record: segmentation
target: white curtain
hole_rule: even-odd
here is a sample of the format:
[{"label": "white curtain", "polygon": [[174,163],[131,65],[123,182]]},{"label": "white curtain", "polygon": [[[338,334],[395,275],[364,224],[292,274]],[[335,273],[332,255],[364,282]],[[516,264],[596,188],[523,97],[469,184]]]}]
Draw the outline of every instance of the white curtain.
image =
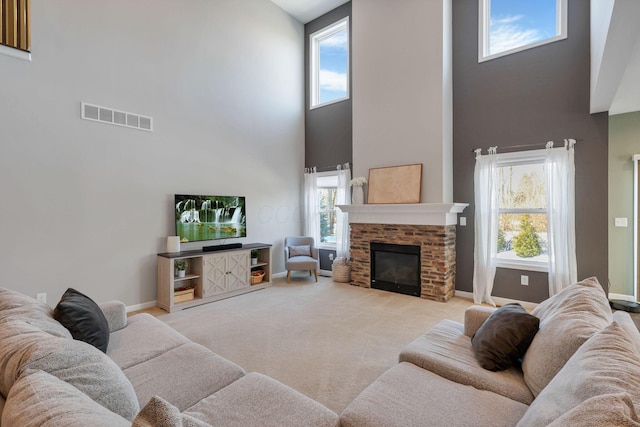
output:
[{"label": "white curtain", "polygon": [[574,149],[575,139],[565,140],[565,147],[553,149],[553,142],[548,143],[545,158],[545,171],[548,217],[549,286],[549,296],[553,296],[561,290],[577,281],[576,245],[575,240],[575,178]]},{"label": "white curtain", "polygon": [[[350,256],[350,245],[349,236],[350,232],[348,220],[348,213],[344,212],[336,208],[336,247],[337,257],[343,257],[348,259]],[[348,163],[338,167],[338,181],[336,199],[335,205],[342,205],[349,204],[351,199],[351,186],[350,188],[351,173],[350,168]]]},{"label": "white curtain", "polygon": [[319,209],[318,205],[317,182],[317,175],[316,168],[305,168],[304,180],[303,211],[304,231],[304,235],[315,239],[316,245],[320,243]]},{"label": "white curtain", "polygon": [[483,302],[496,306],[491,296],[496,269],[496,260],[498,233],[498,199],[497,195],[498,181],[498,171],[496,155],[497,147],[490,147],[488,155],[484,156],[476,149],[476,162],[474,174],[475,210],[475,236],[474,259],[473,290],[474,303],[479,304]]}]

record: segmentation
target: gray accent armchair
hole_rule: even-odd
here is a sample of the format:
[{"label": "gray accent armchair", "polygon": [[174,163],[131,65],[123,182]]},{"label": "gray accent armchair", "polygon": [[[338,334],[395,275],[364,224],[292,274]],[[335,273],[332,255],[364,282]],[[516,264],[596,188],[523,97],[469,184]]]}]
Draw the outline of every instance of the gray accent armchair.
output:
[{"label": "gray accent armchair", "polygon": [[284,243],[285,263],[285,267],[287,271],[287,282],[290,283],[291,270],[308,270],[310,277],[313,271],[316,283],[318,280],[318,276],[317,272],[319,268],[318,248],[315,245],[314,237],[286,237]]}]

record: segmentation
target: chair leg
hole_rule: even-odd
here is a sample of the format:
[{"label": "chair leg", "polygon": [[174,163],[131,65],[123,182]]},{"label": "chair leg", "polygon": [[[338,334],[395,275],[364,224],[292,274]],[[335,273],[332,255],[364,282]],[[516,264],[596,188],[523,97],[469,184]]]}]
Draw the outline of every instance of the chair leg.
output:
[{"label": "chair leg", "polygon": [[317,270],[313,270],[315,277],[315,281],[318,282],[318,277]]},{"label": "chair leg", "polygon": [[290,282],[291,271],[289,269],[287,272],[287,283],[291,283]]},{"label": "chair leg", "polygon": [[312,273],[312,270],[309,270],[309,274],[311,277]]}]

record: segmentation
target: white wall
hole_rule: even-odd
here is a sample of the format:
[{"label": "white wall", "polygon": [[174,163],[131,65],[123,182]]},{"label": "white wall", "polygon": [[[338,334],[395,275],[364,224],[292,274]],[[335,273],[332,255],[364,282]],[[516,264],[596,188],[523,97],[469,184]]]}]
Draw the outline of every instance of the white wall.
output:
[{"label": "white wall", "polygon": [[[165,251],[166,236],[173,234],[173,193],[246,195],[248,238],[228,242],[262,242],[274,244],[275,271],[283,271],[282,237],[300,232],[299,199],[304,152],[303,27],[269,0],[109,0],[32,1],[32,63],[0,55],[0,237],[1,285],[34,296],[36,292],[48,292],[48,302],[53,306],[66,288],[72,286],[100,301],[116,298],[130,305],[156,300],[156,253]],[[154,117],[153,133],[80,120],[80,101]],[[182,249],[201,247],[193,242]]]},{"label": "white wall", "polygon": [[399,2],[392,0],[352,0],[353,26],[352,30],[353,88],[353,152],[354,176],[368,176],[368,168],[423,163],[422,202],[443,203],[452,202],[452,88],[451,61],[451,0],[430,1],[406,0]]}]

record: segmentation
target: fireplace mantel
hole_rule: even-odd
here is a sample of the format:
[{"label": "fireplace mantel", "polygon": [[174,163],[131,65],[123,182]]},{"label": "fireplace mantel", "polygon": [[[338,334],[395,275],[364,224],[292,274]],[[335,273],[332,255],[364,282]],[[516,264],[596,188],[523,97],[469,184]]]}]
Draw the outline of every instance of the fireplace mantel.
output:
[{"label": "fireplace mantel", "polygon": [[340,210],[348,213],[349,223],[378,224],[432,225],[457,225],[457,215],[462,212],[469,205],[464,203],[441,204],[437,203],[419,203],[417,204],[373,204],[351,205],[336,205]]}]

